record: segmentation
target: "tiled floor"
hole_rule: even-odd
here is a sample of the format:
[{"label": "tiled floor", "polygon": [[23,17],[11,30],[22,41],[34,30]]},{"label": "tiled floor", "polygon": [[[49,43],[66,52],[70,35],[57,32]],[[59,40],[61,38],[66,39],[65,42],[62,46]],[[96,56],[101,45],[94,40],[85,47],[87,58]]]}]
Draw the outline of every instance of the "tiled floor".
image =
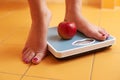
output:
[{"label": "tiled floor", "polygon": [[[120,72],[120,52],[119,48],[120,40],[119,33],[120,35],[119,27],[120,25],[119,20],[120,22],[120,8],[119,8],[112,10],[111,9],[107,10],[101,10],[97,8],[93,7],[85,6],[84,5],[82,11],[84,16],[91,22],[96,25],[104,27],[109,33],[115,36],[117,40],[115,44],[113,46],[106,50],[95,53],[88,55],[67,60],[59,60],[55,59],[52,55],[49,54],[39,65],[25,64],[21,61],[21,51],[23,47],[29,31],[31,21],[29,12],[28,5],[23,4],[12,6],[10,6],[12,3],[6,5],[4,2],[0,8],[0,59],[0,80],[51,80],[120,80],[119,74]],[[63,20],[65,8],[64,4],[48,4],[49,7],[52,12],[53,16],[50,26],[56,26],[59,22]]]}]

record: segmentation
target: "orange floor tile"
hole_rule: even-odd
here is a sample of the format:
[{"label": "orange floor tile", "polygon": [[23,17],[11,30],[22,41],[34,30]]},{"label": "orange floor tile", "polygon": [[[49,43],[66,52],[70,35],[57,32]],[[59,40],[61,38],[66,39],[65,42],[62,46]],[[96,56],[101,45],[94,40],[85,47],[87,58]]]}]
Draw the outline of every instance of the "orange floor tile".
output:
[{"label": "orange floor tile", "polygon": [[20,77],[22,76],[18,75],[9,73],[0,73],[0,80],[9,80],[7,79],[12,80],[20,80]]},{"label": "orange floor tile", "polygon": [[[120,79],[119,75],[120,71],[120,56],[120,52],[119,48],[120,40],[119,34],[120,34],[119,28],[120,24],[119,25],[120,17],[120,9],[110,10],[99,10],[98,8],[94,8],[89,6],[83,6],[82,10],[82,14],[92,23],[96,25],[100,26],[104,28],[111,34],[116,37],[117,41],[116,42],[113,46],[106,50],[95,53],[89,54],[91,55],[80,56],[75,58],[62,60],[59,60],[55,58],[50,54],[38,65],[26,64],[23,63],[21,59],[21,51],[23,47],[28,34],[31,22],[30,17],[29,11],[28,7],[23,4],[23,7],[19,7],[18,9],[14,8],[13,6],[8,8],[4,6],[0,7],[0,28],[1,26],[0,33],[0,80],[51,80],[118,80]],[[53,15],[52,20],[49,27],[58,25],[59,22],[63,21],[65,10],[65,5],[63,4],[55,4],[50,3],[48,6],[52,12]]]},{"label": "orange floor tile", "polygon": [[116,43],[109,49],[99,53],[95,55],[95,59],[94,63],[92,76],[92,80],[118,80],[120,79],[119,75],[120,71],[119,66],[120,68],[120,50],[119,46],[120,42],[120,36],[119,38],[120,30],[119,32],[120,26],[119,28],[120,24],[119,25],[120,17],[120,10],[102,10],[101,13],[101,20],[100,25],[105,27],[110,33],[116,37]]}]

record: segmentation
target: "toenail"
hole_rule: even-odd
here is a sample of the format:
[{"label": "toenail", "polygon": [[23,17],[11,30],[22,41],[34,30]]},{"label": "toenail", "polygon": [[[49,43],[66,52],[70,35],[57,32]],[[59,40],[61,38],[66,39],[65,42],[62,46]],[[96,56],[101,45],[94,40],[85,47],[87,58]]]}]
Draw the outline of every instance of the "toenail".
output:
[{"label": "toenail", "polygon": [[39,59],[37,58],[32,59],[35,61],[36,61]]},{"label": "toenail", "polygon": [[105,34],[102,35],[105,36]]},{"label": "toenail", "polygon": [[26,60],[25,63],[28,64],[30,62]]}]

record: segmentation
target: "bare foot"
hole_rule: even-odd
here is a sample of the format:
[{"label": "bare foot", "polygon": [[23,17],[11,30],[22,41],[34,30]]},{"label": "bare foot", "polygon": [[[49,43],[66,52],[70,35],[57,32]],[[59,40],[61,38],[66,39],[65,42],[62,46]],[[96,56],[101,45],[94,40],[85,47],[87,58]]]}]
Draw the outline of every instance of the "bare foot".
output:
[{"label": "bare foot", "polygon": [[33,21],[31,27],[31,31],[30,29],[29,35],[24,48],[22,54],[22,58],[25,63],[29,63],[31,62],[35,64],[41,63],[39,62],[45,57],[47,48],[47,42],[46,44],[47,40],[46,42],[47,38],[46,39],[47,35],[47,28],[48,28],[51,17],[51,14],[49,10],[48,10],[46,11],[42,14],[41,13],[40,17],[41,15],[40,20],[36,21]]},{"label": "bare foot", "polygon": [[75,22],[76,25],[78,30],[88,37],[94,38],[98,40],[105,40],[109,35],[105,30],[90,23],[82,16],[81,17],[80,13],[74,12],[76,13],[67,13],[65,17],[65,21],[71,22]]}]

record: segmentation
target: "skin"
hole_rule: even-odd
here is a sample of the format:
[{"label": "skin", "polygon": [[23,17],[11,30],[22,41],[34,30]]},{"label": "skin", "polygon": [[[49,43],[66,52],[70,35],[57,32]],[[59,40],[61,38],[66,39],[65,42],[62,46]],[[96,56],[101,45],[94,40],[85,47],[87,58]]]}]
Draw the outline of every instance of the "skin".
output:
[{"label": "skin", "polygon": [[71,22],[75,22],[76,25],[78,30],[84,34],[88,37],[90,37],[100,40],[105,40],[109,35],[105,30],[92,24],[83,17],[82,14],[81,10],[82,6],[82,0],[66,0],[66,8],[65,21]]},{"label": "skin", "polygon": [[[47,48],[47,32],[48,28],[51,18],[51,13],[47,7],[46,2],[46,0],[28,0],[29,6],[30,6],[30,10],[32,22],[31,27],[26,43],[22,52],[22,58],[23,62],[27,63],[27,64],[32,62],[33,64],[37,64],[41,62],[42,59],[46,56]],[[87,36],[90,37],[100,40],[105,40],[109,35],[105,30],[92,24],[88,21],[82,16],[81,11],[82,1],[80,0],[65,0],[66,4],[66,11],[64,20],[70,22],[75,22],[76,25],[78,30]]]},{"label": "skin", "polygon": [[31,62],[35,64],[37,64],[46,56],[47,46],[47,40],[46,35],[47,37],[47,31],[51,17],[51,14],[46,5],[46,1],[44,0],[28,0],[30,8],[32,22],[31,27],[31,31],[30,29],[29,35],[24,48],[22,54],[22,59],[25,63],[29,63]]}]

